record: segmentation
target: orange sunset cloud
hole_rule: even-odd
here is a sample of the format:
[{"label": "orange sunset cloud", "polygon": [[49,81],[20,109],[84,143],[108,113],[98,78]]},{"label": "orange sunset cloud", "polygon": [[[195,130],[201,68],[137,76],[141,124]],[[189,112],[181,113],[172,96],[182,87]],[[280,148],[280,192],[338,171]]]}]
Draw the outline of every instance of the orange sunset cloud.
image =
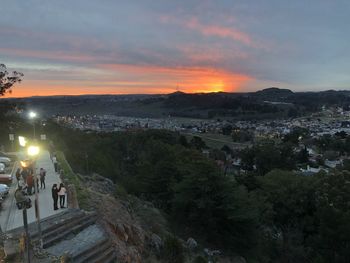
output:
[{"label": "orange sunset cloud", "polygon": [[202,34],[206,36],[214,36],[224,38],[230,38],[250,46],[253,46],[254,44],[250,36],[247,34],[234,28],[230,27],[226,27],[215,25],[206,25],[200,24],[198,20],[194,18],[193,18],[185,23],[185,25],[187,28],[198,31]]},{"label": "orange sunset cloud", "polygon": [[[242,74],[228,72],[211,68],[199,67],[191,67],[193,68],[181,67],[174,68],[168,67],[134,65],[114,64],[104,64],[99,66],[99,67],[113,72],[120,73],[134,77],[134,82],[136,76],[136,83],[147,86],[154,85],[155,88],[173,89],[174,92],[174,86],[185,92],[207,92],[230,91],[234,91],[244,84],[248,81],[253,80],[250,76]],[[118,85],[118,80],[114,83]]]},{"label": "orange sunset cloud", "polygon": [[163,93],[170,93],[179,90],[190,93],[197,92],[216,92],[223,91],[230,92],[238,90],[240,87],[252,79],[251,77],[243,74],[237,74],[209,68],[174,68],[155,66],[132,65],[116,64],[100,64],[96,68],[105,73],[95,79],[89,79],[84,77],[83,73],[75,73],[80,74],[80,78],[73,80],[64,80],[60,79],[54,80],[25,80],[19,85],[15,87],[12,94],[7,94],[6,97],[46,96],[51,95],[60,95],[64,94],[69,95],[94,94],[131,94],[152,93],[156,94]]}]

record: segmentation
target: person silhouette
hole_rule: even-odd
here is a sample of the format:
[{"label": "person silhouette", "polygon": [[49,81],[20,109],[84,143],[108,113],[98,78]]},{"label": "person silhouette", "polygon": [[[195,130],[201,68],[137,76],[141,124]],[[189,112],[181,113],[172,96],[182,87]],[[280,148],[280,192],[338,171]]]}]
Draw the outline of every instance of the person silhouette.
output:
[{"label": "person silhouette", "polygon": [[60,208],[65,208],[64,203],[65,205],[65,201],[66,189],[63,183],[61,183],[59,188],[58,190],[58,194],[60,201]]},{"label": "person silhouette", "polygon": [[52,194],[53,202],[54,210],[58,210],[58,204],[57,206],[58,198],[58,191],[57,184],[53,184],[52,189]]}]

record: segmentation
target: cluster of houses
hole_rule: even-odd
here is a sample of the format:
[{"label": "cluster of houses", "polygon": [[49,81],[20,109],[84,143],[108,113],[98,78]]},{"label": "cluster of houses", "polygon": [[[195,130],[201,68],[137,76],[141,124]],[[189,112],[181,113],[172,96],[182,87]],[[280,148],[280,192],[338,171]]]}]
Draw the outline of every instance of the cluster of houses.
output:
[{"label": "cluster of houses", "polygon": [[296,127],[301,127],[309,130],[313,136],[321,136],[328,133],[333,134],[340,131],[350,132],[350,112],[345,112],[340,108],[325,110],[307,117],[292,119],[288,119],[252,121],[239,121],[232,119],[227,119],[223,120],[217,119],[197,119],[172,117],[160,118],[144,118],[108,115],[84,115],[80,116],[72,115],[62,116],[58,115],[53,118],[58,122],[77,129],[103,132],[122,131],[145,129],[165,129],[175,131],[181,131],[193,133],[223,133],[223,129],[229,126],[234,130],[242,130],[252,132],[256,138],[279,138],[289,133]]},{"label": "cluster of houses", "polygon": [[[76,116],[72,115],[66,116],[54,116],[57,122],[76,129],[96,131],[100,132],[127,131],[151,129],[163,129],[188,133],[195,135],[201,133],[224,134],[231,137],[234,132],[243,131],[252,134],[252,141],[269,138],[276,139],[281,139],[296,128],[302,128],[308,131],[312,138],[319,138],[326,134],[333,135],[340,132],[350,134],[350,112],[345,112],[340,109],[335,109],[329,110],[323,109],[322,111],[306,117],[292,119],[249,121],[202,119],[178,118],[171,117],[165,118],[149,118],[127,117],[108,115],[92,115]],[[306,147],[309,155],[309,165],[298,170],[305,175],[309,175],[323,171],[327,172],[342,164],[346,156],[340,157],[331,160],[326,158],[314,148],[299,144],[299,150]],[[237,170],[244,172],[241,168],[241,159],[227,156],[226,164],[229,163],[229,169]],[[323,159],[322,165],[318,160]],[[209,154],[205,149],[204,154]],[[226,131],[229,126],[229,132]]]}]

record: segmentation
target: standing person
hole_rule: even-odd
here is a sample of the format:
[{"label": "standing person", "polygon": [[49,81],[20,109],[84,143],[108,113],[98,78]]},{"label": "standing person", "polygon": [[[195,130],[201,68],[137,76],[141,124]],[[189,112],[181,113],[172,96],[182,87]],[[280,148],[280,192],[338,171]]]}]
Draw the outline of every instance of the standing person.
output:
[{"label": "standing person", "polygon": [[28,174],[28,169],[27,168],[23,168],[21,172],[21,176],[25,184],[27,181],[27,177],[29,173]]},{"label": "standing person", "polygon": [[54,155],[52,159],[54,166],[55,171],[57,174],[58,170],[58,164],[56,155]]},{"label": "standing person", "polygon": [[58,203],[58,191],[57,184],[53,184],[52,190],[52,194],[53,202],[54,210],[58,210],[57,201]]},{"label": "standing person", "polygon": [[58,190],[58,194],[60,201],[60,207],[62,208],[66,208],[64,207],[65,201],[66,188],[65,188],[63,183],[61,183],[59,188]]},{"label": "standing person", "polygon": [[39,194],[40,191],[39,190],[39,185],[40,175],[36,175],[35,173],[34,177],[35,176],[37,188],[36,188]]},{"label": "standing person", "polygon": [[19,187],[19,185],[21,177],[21,170],[22,169],[18,168],[15,175],[16,175],[17,183]]},{"label": "standing person", "polygon": [[40,168],[40,189],[44,188],[45,190],[46,186],[45,184],[46,170],[44,168]]},{"label": "standing person", "polygon": [[54,146],[52,141],[50,141],[48,146],[50,158],[52,161],[53,158]]},{"label": "standing person", "polygon": [[27,193],[28,195],[32,195],[32,189],[34,185],[34,178],[32,173],[31,173],[26,177],[27,189]]}]

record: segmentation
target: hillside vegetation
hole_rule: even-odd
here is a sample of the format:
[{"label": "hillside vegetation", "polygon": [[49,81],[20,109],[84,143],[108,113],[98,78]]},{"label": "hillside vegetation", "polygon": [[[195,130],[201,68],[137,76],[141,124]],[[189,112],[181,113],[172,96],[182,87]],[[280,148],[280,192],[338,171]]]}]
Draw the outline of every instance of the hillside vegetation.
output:
[{"label": "hillside vegetation", "polygon": [[[88,133],[62,128],[52,124],[48,126],[47,132],[65,153],[74,170],[83,173],[96,172],[117,182],[129,194],[150,202],[157,208],[164,212],[175,234],[181,237],[193,236],[203,244],[220,249],[227,255],[242,255],[250,262],[349,262],[350,228],[350,173],[345,170],[334,171],[329,174],[320,174],[306,177],[287,170],[292,168],[288,160],[284,160],[284,154],[280,155],[278,164],[262,165],[259,173],[250,173],[236,177],[232,175],[225,175],[212,159],[205,158],[198,149],[196,141],[188,141],[178,134],[165,131],[149,131],[130,133],[114,133],[106,134]],[[262,158],[271,161],[265,154],[256,153]],[[274,170],[275,166],[282,170]]]}]

